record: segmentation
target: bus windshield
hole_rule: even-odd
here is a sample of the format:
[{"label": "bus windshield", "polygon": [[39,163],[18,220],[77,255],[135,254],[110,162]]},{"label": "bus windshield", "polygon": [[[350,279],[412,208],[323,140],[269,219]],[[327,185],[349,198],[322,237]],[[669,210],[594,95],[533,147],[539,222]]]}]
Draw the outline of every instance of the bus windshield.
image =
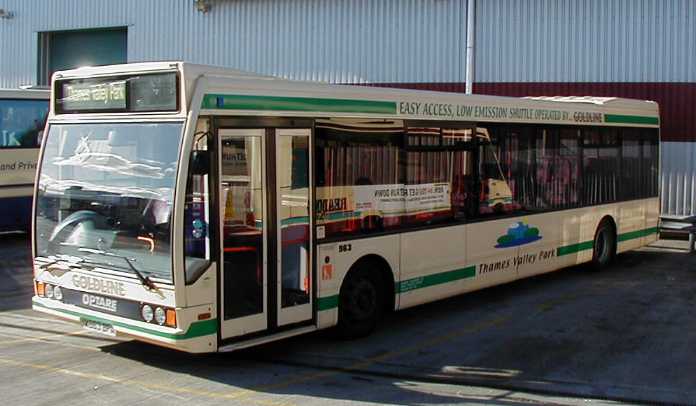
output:
[{"label": "bus windshield", "polygon": [[100,123],[96,124],[52,124],[46,141],[40,172],[36,205],[36,229],[37,255],[45,257],[79,257],[85,266],[104,267],[134,273],[128,262],[143,274],[168,281],[172,281],[170,236],[173,198],[182,127],[181,123]]}]

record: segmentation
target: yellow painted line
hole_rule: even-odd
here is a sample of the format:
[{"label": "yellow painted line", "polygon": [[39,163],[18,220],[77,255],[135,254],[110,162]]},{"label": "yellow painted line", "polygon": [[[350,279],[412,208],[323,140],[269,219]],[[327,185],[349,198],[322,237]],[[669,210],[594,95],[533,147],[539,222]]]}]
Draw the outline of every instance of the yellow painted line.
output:
[{"label": "yellow painted line", "polygon": [[249,399],[250,394],[251,396],[259,393],[251,389],[241,389],[228,392],[219,392],[180,387],[176,387],[169,384],[146,383],[139,380],[114,378],[107,375],[81,372],[69,369],[54,367],[49,365],[36,363],[26,362],[5,358],[0,358],[0,364],[17,367],[35,369],[85,379],[95,380],[132,387],[144,388],[150,390],[159,391],[165,394],[172,393],[191,395],[220,399],[234,400],[243,399],[248,402],[264,406],[290,406],[294,404],[286,401],[277,401],[258,399]]},{"label": "yellow painted line", "polygon": [[75,323],[71,321],[67,321],[62,319],[58,319],[50,316],[42,317],[28,316],[23,314],[17,313],[0,313],[0,320],[5,321],[10,321],[8,320],[3,320],[3,318],[8,318],[17,320],[30,321],[34,321],[53,324],[59,323],[60,324],[70,325],[74,326]]},{"label": "yellow painted line", "polygon": [[[7,345],[27,343],[31,342],[36,343],[55,345],[63,347],[73,348],[96,352],[102,351],[98,347],[82,345],[54,340],[51,338],[58,338],[71,335],[76,336],[83,332],[75,332],[78,334],[71,334],[55,335],[32,338],[25,338],[13,340],[0,341],[0,348]],[[9,337],[17,337],[9,335],[0,333],[0,336]]]},{"label": "yellow painted line", "polygon": [[[191,395],[217,399],[240,400],[264,406],[283,406],[292,404],[285,401],[277,401],[257,399],[251,397],[260,393],[342,374],[348,371],[358,371],[376,363],[410,353],[420,351],[468,334],[475,333],[490,328],[499,326],[510,320],[511,316],[502,316],[464,327],[443,335],[439,335],[414,345],[386,353],[357,362],[339,370],[322,371],[303,374],[276,383],[257,386],[249,389],[238,389],[228,392],[220,392],[181,387],[173,387],[169,385],[150,383],[128,379],[120,379],[101,374],[86,373],[42,364],[24,362],[0,357],[0,364],[43,370],[55,373],[89,379],[98,380],[129,386],[161,391],[165,393],[174,393]],[[83,334],[85,330],[69,333],[11,341],[11,342],[34,341],[55,337]],[[0,342],[0,346],[10,342]]]},{"label": "yellow painted line", "polygon": [[[174,391],[178,393],[230,400],[247,400],[257,404],[270,405],[279,405],[286,404],[281,402],[263,401],[248,398],[260,392],[277,389],[339,375],[347,371],[358,371],[376,363],[407,354],[423,350],[467,334],[475,333],[489,328],[498,326],[510,320],[510,316],[501,316],[462,328],[453,331],[448,334],[437,336],[418,344],[395,351],[389,352],[357,362],[339,370],[313,372],[304,374],[276,383],[258,386],[250,389],[240,389],[230,393],[224,393],[184,388],[172,388],[168,386],[144,383],[126,380],[117,382],[131,386],[136,385],[155,390]],[[99,379],[100,375],[92,375],[93,379]]]},{"label": "yellow painted line", "polygon": [[[97,352],[101,352],[99,347],[83,345],[76,344],[64,342],[59,341],[50,339],[43,339],[36,338],[32,339],[12,340],[4,341],[0,341],[0,349],[6,344],[22,343],[31,342],[35,342],[44,344],[57,345],[57,346],[73,348],[90,351]],[[9,337],[17,337],[9,335],[0,333],[0,336]],[[64,337],[64,335],[59,337]]]},{"label": "yellow painted line", "polygon": [[[12,340],[0,341],[0,346],[5,345],[22,343],[36,341],[46,341],[52,339],[61,337],[74,336],[82,335],[88,332],[85,330],[81,330],[77,331],[63,333],[60,333],[42,336],[36,337],[24,337]],[[0,332],[0,336],[14,338],[19,337]]]}]

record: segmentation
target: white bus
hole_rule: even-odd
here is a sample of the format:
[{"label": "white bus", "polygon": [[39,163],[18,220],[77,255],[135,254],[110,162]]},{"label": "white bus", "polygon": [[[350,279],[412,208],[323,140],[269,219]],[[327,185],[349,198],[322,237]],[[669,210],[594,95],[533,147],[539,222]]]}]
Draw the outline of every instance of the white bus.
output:
[{"label": "white bus", "polygon": [[31,220],[32,195],[33,191],[40,143],[49,109],[48,104],[49,90],[0,89],[0,231],[30,230]]},{"label": "white bus", "polygon": [[618,253],[655,241],[659,209],[657,193],[659,112],[654,102],[608,98],[510,98],[296,82],[218,68],[171,62],[87,68],[55,73],[47,136],[43,144],[34,207],[35,310],[82,323],[86,328],[191,352],[228,351],[332,326],[348,338],[369,334],[385,313],[582,263],[601,269]]}]

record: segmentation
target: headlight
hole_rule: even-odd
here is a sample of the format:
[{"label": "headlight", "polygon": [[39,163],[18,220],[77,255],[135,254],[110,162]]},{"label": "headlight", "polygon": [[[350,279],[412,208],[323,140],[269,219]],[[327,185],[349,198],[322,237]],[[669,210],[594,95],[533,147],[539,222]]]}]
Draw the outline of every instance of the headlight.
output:
[{"label": "headlight", "polygon": [[50,284],[46,284],[45,293],[46,297],[51,298],[55,297],[54,296],[54,287],[51,285]]},{"label": "headlight", "polygon": [[153,310],[151,306],[146,304],[142,306],[141,311],[141,316],[145,322],[151,322],[153,319]]},{"label": "headlight", "polygon": [[62,289],[60,287],[56,286],[53,290],[53,295],[55,299],[60,301],[63,297],[62,293]]},{"label": "headlight", "polygon": [[154,313],[155,320],[159,325],[163,325],[165,323],[166,319],[166,315],[164,309],[161,307],[157,307],[155,310],[155,315]]}]

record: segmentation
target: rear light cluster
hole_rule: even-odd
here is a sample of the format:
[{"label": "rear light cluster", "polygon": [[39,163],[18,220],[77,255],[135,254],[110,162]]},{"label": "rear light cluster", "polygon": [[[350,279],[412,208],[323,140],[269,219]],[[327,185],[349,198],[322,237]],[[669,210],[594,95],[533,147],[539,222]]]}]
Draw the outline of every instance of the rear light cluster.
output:
[{"label": "rear light cluster", "polygon": [[36,281],[36,292],[38,296],[56,300],[61,301],[63,298],[63,294],[62,289],[58,286],[38,281]]},{"label": "rear light cluster", "polygon": [[145,322],[157,324],[163,326],[176,327],[176,313],[174,309],[152,305],[146,304],[142,304],[140,311],[141,317]]}]

